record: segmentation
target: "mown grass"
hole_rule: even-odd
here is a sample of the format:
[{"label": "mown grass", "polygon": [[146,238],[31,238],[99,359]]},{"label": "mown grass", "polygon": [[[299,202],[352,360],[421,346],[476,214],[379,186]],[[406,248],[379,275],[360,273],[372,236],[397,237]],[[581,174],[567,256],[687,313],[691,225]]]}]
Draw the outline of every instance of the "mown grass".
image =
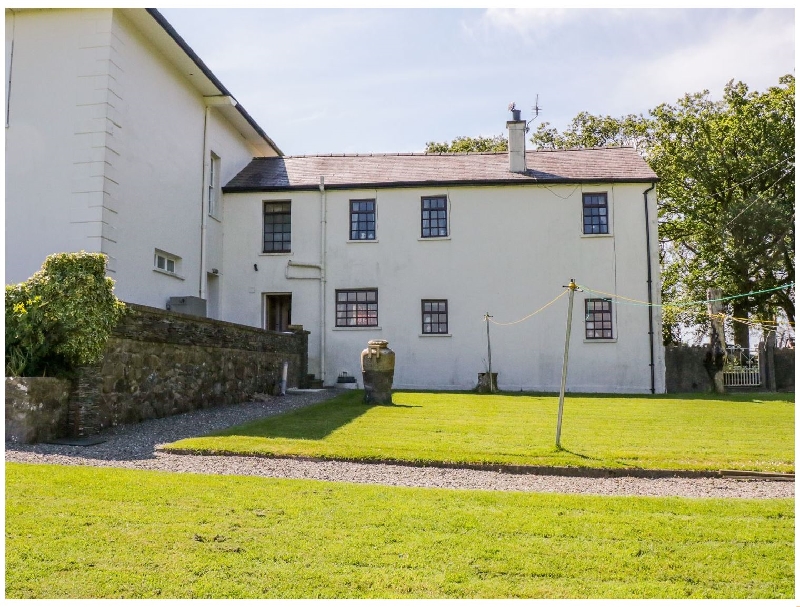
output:
[{"label": "mown grass", "polygon": [[596,598],[792,598],[794,591],[794,500],[724,500],[580,496],[400,488],[303,481],[43,465],[6,464],[6,598],[445,598],[497,597]]},{"label": "mown grass", "polygon": [[512,395],[479,395],[467,393],[394,393],[392,406],[370,406],[362,403],[363,392],[352,391],[310,408],[224,430],[211,435],[181,440],[167,446],[170,450],[365,460],[394,460],[423,463],[498,464],[512,465],[705,470],[733,469],[784,472],[794,472],[794,402],[775,395],[708,397],[567,396],[565,405],[560,449],[554,448],[558,401],[554,396]]}]

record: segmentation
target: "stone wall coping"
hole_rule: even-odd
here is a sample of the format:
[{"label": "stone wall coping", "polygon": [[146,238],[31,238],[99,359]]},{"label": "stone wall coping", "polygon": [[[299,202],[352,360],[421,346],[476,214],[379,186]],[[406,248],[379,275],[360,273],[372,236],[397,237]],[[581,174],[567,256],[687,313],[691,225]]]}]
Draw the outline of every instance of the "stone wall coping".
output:
[{"label": "stone wall coping", "polygon": [[272,331],[247,325],[192,315],[179,312],[132,303],[125,302],[126,307],[146,313],[155,315],[163,318],[168,321],[172,317],[177,317],[178,319],[192,321],[212,325],[221,326],[225,326],[247,331],[257,334],[273,334],[277,335],[298,334],[304,334],[309,335],[310,331],[305,330],[299,331],[282,332]]}]

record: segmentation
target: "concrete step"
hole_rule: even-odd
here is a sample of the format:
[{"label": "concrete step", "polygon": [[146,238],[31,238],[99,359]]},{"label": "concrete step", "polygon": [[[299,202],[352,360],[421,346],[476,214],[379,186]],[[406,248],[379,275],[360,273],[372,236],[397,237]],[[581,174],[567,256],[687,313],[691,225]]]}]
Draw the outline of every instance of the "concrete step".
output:
[{"label": "concrete step", "polygon": [[315,374],[307,374],[307,383],[309,388],[314,389],[318,389],[323,388],[323,384],[322,380],[316,378]]}]

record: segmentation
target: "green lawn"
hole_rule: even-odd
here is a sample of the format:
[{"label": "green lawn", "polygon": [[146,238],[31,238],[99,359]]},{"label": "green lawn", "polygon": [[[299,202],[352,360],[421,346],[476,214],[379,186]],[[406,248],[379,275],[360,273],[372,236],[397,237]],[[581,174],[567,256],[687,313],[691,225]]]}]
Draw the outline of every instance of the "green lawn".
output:
[{"label": "green lawn", "polygon": [[367,460],[395,460],[424,463],[434,462],[606,468],[642,468],[702,470],[736,469],[781,472],[794,472],[794,402],[785,395],[691,396],[568,396],[565,403],[560,451],[554,447],[558,399],[552,396],[512,395],[479,395],[468,393],[394,393],[393,406],[373,406],[362,404],[362,391],[352,391],[312,407],[222,431],[208,436],[181,440],[169,445],[169,449],[205,453],[250,454]]},{"label": "green lawn", "polygon": [[305,481],[167,473],[101,468],[6,464],[6,598],[342,598],[533,597],[556,598],[792,598],[794,594],[794,500],[715,500],[672,498],[603,497],[400,488]]}]

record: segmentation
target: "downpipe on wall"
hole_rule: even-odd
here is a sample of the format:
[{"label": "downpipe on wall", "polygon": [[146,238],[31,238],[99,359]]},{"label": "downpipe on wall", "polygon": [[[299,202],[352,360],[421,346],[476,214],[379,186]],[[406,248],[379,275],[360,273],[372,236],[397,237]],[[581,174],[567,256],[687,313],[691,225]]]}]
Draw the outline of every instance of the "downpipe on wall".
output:
[{"label": "downpipe on wall", "polygon": [[326,358],[325,354],[326,346],[326,243],[327,221],[327,197],[325,188],[324,177],[321,175],[319,179],[319,188],[321,200],[320,220],[321,224],[320,247],[320,359],[320,377],[323,386],[325,385],[326,373]]},{"label": "downpipe on wall", "polygon": [[208,132],[209,114],[211,109],[207,104],[205,108],[203,136],[203,155],[201,193],[201,227],[200,250],[199,287],[199,297],[205,300],[206,292],[204,278],[204,274],[206,249],[205,245],[207,226],[207,215],[206,211],[208,191],[206,187],[206,182],[208,170],[207,162],[209,157],[208,142]]},{"label": "downpipe on wall", "polygon": [[651,249],[649,222],[649,212],[648,193],[656,187],[654,182],[650,187],[643,192],[644,202],[645,227],[646,245],[647,275],[648,301],[649,331],[650,357],[650,370],[651,394],[655,394],[655,370],[654,337],[653,305],[652,282],[652,272]]}]

